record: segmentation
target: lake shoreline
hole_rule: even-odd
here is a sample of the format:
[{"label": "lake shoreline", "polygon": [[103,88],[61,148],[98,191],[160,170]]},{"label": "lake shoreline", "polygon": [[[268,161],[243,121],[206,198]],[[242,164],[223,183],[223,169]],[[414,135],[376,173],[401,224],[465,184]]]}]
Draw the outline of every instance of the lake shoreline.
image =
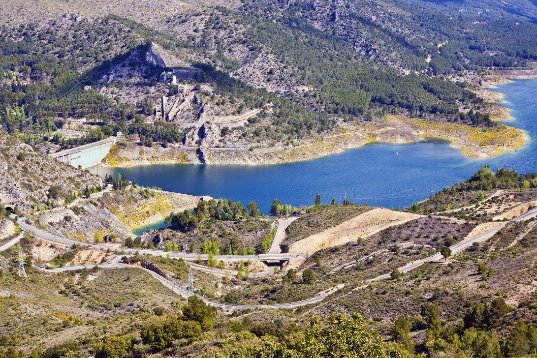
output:
[{"label": "lake shoreline", "polygon": [[492,119],[502,123],[496,137],[490,134],[490,129],[479,129],[485,135],[480,135],[473,127],[462,124],[432,121],[402,116],[389,116],[382,120],[342,127],[333,134],[325,137],[309,139],[294,147],[264,148],[200,148],[203,155],[203,163],[200,159],[200,154],[198,148],[184,148],[172,145],[166,148],[155,146],[148,148],[131,142],[114,148],[101,164],[106,168],[129,168],[141,166],[195,164],[205,165],[256,166],[288,164],[318,159],[375,143],[399,145],[427,142],[431,139],[437,139],[448,142],[451,147],[458,150],[466,157],[473,160],[491,159],[503,154],[516,152],[527,146],[531,139],[527,132],[519,128],[508,126],[508,122],[514,120],[503,95],[497,91],[498,86],[520,79],[537,79],[537,63],[526,69],[489,71],[473,75],[474,92],[485,101]]},{"label": "lake shoreline", "polygon": [[[384,127],[377,137],[365,137],[371,143],[389,140],[409,141],[416,138],[403,137],[403,133],[416,132],[428,143],[402,145],[380,144],[365,145],[358,149],[345,151],[339,154],[314,160],[282,165],[253,166],[209,165],[160,165],[110,169],[109,173],[122,175],[140,185],[159,187],[169,191],[226,198],[244,203],[254,200],[267,212],[274,198],[283,199],[291,205],[298,206],[310,204],[318,192],[322,196],[323,202],[329,202],[333,197],[338,203],[345,198],[353,202],[392,208],[406,207],[458,182],[468,179],[483,165],[488,164],[494,169],[505,168],[523,173],[537,172],[537,163],[532,160],[537,152],[537,142],[533,139],[537,134],[537,123],[534,119],[537,112],[537,103],[534,94],[537,90],[537,81],[517,81],[499,88],[517,119],[509,126],[498,125],[496,129],[482,130],[465,126],[451,134],[456,136],[458,142],[449,144],[435,140],[446,135],[446,131],[454,129],[453,124],[414,120],[401,117],[388,117],[384,123],[370,124],[369,133],[379,126]],[[519,142],[522,150],[489,159],[470,160],[452,147],[463,147],[465,138],[470,137],[481,142],[492,154],[496,136],[495,131],[502,127],[505,134],[523,134],[525,140]],[[339,142],[347,142],[346,137],[350,133],[342,132]],[[467,135],[458,135],[464,130]]]},{"label": "lake shoreline", "polygon": [[[514,119],[509,108],[505,107],[506,101],[505,97],[502,93],[498,91],[498,87],[504,85],[511,83],[517,80],[537,80],[537,62],[535,63],[530,63],[527,68],[517,69],[493,70],[479,74],[476,81],[474,77],[474,84],[477,88],[473,91],[486,102],[490,107],[489,109],[492,119],[496,121],[507,122],[514,120]],[[473,82],[471,78],[469,82]]]},{"label": "lake shoreline", "polygon": [[[453,148],[459,150],[466,158],[476,160],[493,158],[500,155],[521,150],[529,141],[529,135],[521,129],[501,124],[498,129],[483,129],[461,124],[454,124],[393,116],[386,119],[384,125],[380,125],[373,129],[351,128],[344,130],[339,134],[323,138],[317,138],[297,147],[278,149],[243,150],[218,148],[214,149],[204,149],[205,163],[198,162],[195,151],[187,151],[175,148],[140,148],[134,144],[129,144],[122,149],[123,153],[114,150],[114,157],[108,156],[101,166],[111,168],[126,168],[156,165],[229,165],[256,166],[288,164],[318,159],[360,148],[370,144],[382,144],[401,145],[423,143],[433,139],[447,142]],[[498,132],[498,136],[488,135],[494,131]]]}]

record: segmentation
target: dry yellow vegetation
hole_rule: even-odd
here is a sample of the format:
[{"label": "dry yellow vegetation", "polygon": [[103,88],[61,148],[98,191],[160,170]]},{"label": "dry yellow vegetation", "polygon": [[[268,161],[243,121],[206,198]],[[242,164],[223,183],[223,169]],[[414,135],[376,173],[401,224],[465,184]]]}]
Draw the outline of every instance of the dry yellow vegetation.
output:
[{"label": "dry yellow vegetation", "polygon": [[[521,149],[525,144],[528,138],[527,134],[519,129],[500,124],[494,128],[480,128],[458,123],[439,122],[393,115],[388,115],[384,119],[369,123],[361,123],[340,128],[335,134],[303,141],[293,146],[266,148],[260,148],[244,155],[237,155],[237,152],[232,150],[226,155],[219,151],[217,156],[208,155],[211,164],[274,164],[295,162],[314,159],[356,148],[369,144],[376,143],[404,144],[436,139],[447,141],[455,148],[460,150],[463,155],[472,159],[488,158]],[[198,161],[193,153],[183,152],[176,148],[145,148],[130,143],[125,146],[114,146],[102,164],[113,167],[124,167],[153,164],[184,164]]]},{"label": "dry yellow vegetation", "polygon": [[419,136],[426,138],[437,138],[451,142],[452,146],[460,150],[463,155],[469,158],[475,159],[492,157],[521,149],[525,144],[527,140],[527,134],[522,130],[504,125],[500,125],[495,128],[479,128],[463,124],[434,122],[420,119],[398,118],[392,117],[393,120],[402,122],[417,131]]},{"label": "dry yellow vegetation", "polygon": [[96,230],[93,235],[94,242],[97,243],[103,243],[106,236],[109,236],[110,238],[113,242],[117,241],[117,235],[112,232],[109,230],[99,229],[101,230]]},{"label": "dry yellow vegetation", "polygon": [[135,205],[125,207],[113,206],[108,209],[122,222],[131,230],[144,225],[148,219],[155,215],[166,216],[172,212],[173,206],[163,195],[151,190],[149,198],[140,201]]},{"label": "dry yellow vegetation", "polygon": [[86,235],[84,233],[77,231],[73,233],[73,236],[74,240],[81,242],[86,242],[88,241]]},{"label": "dry yellow vegetation", "polygon": [[494,222],[495,221],[499,221],[510,220],[527,212],[531,209],[537,207],[537,201],[535,200],[519,204],[500,214],[493,217]]},{"label": "dry yellow vegetation", "polygon": [[127,229],[131,231],[135,229],[162,221],[172,213],[194,208],[198,204],[200,197],[163,191],[155,189],[131,187],[123,191],[115,191],[103,194],[99,200],[100,204],[114,215]]},{"label": "dry yellow vegetation", "polygon": [[[103,159],[102,164],[109,167],[129,167],[142,165],[163,164],[187,164],[193,162],[186,152],[181,151],[174,147],[162,148],[155,147],[153,148],[145,148],[132,143],[129,143],[123,146],[113,145],[107,156]],[[195,158],[195,152],[193,155]]]},{"label": "dry yellow vegetation", "polygon": [[411,118],[401,116],[389,115],[384,121],[374,124],[360,124],[341,130],[335,135],[316,139],[291,149],[283,149],[279,156],[280,162],[290,162],[318,158],[326,155],[338,153],[350,149],[373,143],[395,143],[399,144],[410,143],[433,139],[437,139],[447,141],[455,148],[459,149],[464,156],[473,159],[489,158],[521,149],[529,138],[525,132],[517,128],[501,125],[495,128],[480,128],[458,123],[451,123],[428,121],[423,119]]},{"label": "dry yellow vegetation", "polygon": [[110,149],[110,150],[106,157],[103,159],[102,164],[108,166],[113,167],[117,167],[121,165],[121,159],[118,154],[118,148],[116,144],[114,144]]},{"label": "dry yellow vegetation", "polygon": [[378,133],[380,126],[373,124],[357,124],[351,127],[338,129],[337,134],[320,138],[316,138],[310,141],[289,149],[285,149],[279,154],[280,159],[279,162],[292,162],[317,158],[331,154],[341,153],[346,150],[357,148],[372,143],[378,142]]},{"label": "dry yellow vegetation", "polygon": [[69,325],[80,325],[84,323],[83,319],[75,315],[68,312],[62,311],[57,311],[53,313],[55,317],[63,322],[64,324]]}]

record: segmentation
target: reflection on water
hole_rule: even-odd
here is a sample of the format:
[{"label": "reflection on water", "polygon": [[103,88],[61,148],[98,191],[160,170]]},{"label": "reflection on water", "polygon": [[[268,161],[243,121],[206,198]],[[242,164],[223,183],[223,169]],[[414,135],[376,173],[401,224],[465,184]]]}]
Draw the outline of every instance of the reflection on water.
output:
[{"label": "reflection on water", "polygon": [[[258,202],[264,211],[268,210],[273,199],[277,198],[284,202],[296,205],[312,204],[316,193],[320,193],[325,203],[335,197],[339,202],[346,197],[354,202],[389,207],[404,207],[423,199],[447,186],[468,178],[483,164],[489,164],[494,168],[506,166],[524,172],[537,171],[535,141],[531,141],[523,150],[485,161],[468,160],[445,143],[433,142],[404,145],[393,145],[375,144],[317,160],[290,164],[256,167],[242,166],[159,165],[131,168],[117,168],[109,171],[123,174],[129,179],[143,186],[156,186],[166,190],[189,194],[203,195],[240,201],[245,204],[252,200]],[[534,139],[537,134],[537,99],[534,95],[537,91],[537,80],[515,81],[500,88],[517,119],[509,124],[525,129]]]}]

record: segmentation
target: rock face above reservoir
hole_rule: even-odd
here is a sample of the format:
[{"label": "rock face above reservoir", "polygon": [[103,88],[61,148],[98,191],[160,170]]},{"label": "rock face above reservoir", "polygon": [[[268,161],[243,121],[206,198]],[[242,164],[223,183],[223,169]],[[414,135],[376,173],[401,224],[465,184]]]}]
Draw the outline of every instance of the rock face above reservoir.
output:
[{"label": "rock face above reservoir", "polygon": [[15,204],[18,211],[22,213],[27,213],[44,205],[48,202],[62,202],[83,190],[86,187],[93,188],[102,187],[102,180],[98,177],[77,169],[48,157],[36,151],[29,146],[21,143],[13,137],[0,132],[0,171],[2,179],[0,183],[0,202],[5,204]]}]

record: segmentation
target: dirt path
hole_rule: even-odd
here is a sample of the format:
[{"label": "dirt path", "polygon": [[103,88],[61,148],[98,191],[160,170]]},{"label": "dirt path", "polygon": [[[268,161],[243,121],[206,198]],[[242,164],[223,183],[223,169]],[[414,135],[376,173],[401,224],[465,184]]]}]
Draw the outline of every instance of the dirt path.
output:
[{"label": "dirt path", "polygon": [[[250,310],[287,309],[294,309],[311,305],[322,302],[328,297],[344,288],[344,283],[321,292],[314,296],[304,300],[294,302],[259,305],[234,305],[217,302],[208,299],[191,291],[186,287],[169,280],[150,270],[141,268],[175,293],[186,299],[192,296],[196,296],[203,300],[206,304],[224,311],[231,312]],[[500,229],[506,225],[506,222],[493,222],[481,224],[469,233],[465,239],[450,247],[454,255],[472,246],[476,242],[483,242],[494,236]],[[441,254],[437,253],[426,258],[411,262],[399,268],[400,273],[407,273],[429,262],[435,262],[441,260]],[[95,267],[94,265],[91,266],[73,266],[41,271],[54,273],[87,269]],[[365,281],[364,285],[355,288],[348,293],[367,287],[374,282],[391,278],[391,274],[387,273]],[[116,269],[132,267],[141,267],[122,264],[114,260],[107,264],[99,265],[100,268],[109,269]],[[526,213],[512,220],[513,221],[526,219],[530,213]],[[407,222],[410,217],[406,216]]]},{"label": "dirt path", "polygon": [[0,246],[0,252],[5,251],[19,243],[23,236],[24,235],[20,234],[15,236],[11,239],[8,239],[4,241],[2,241],[2,243]]},{"label": "dirt path", "polygon": [[390,251],[387,249],[381,249],[376,251],[357,260],[348,261],[336,267],[329,272],[329,275],[331,275],[338,272],[339,271],[352,267],[373,257],[387,252]]},{"label": "dirt path", "polygon": [[537,201],[531,201],[529,202],[523,203],[516,206],[494,217],[493,218],[494,221],[505,220],[510,220],[523,214],[529,212],[530,209],[537,207]]},{"label": "dirt path", "polygon": [[528,234],[529,234],[529,232],[533,230],[533,229],[537,224],[537,222],[533,222],[529,224],[526,230],[515,238],[505,249],[508,249],[513,247],[514,246]]},{"label": "dirt path", "polygon": [[[385,228],[415,219],[421,216],[385,209],[373,209],[333,228],[327,230],[319,235],[321,240],[316,241],[317,247],[327,244],[338,244],[345,240],[355,240],[355,235],[362,233],[369,233],[369,236]],[[323,302],[328,297],[344,288],[346,284],[341,284],[321,292],[307,299],[296,302],[254,305],[233,305],[213,301],[193,292],[186,287],[178,284],[150,270],[142,268],[146,272],[177,294],[184,298],[197,296],[210,306],[229,312],[252,310],[283,309],[294,309]],[[488,222],[478,226],[467,235],[465,239],[450,247],[453,255],[469,248],[475,243],[480,243],[490,239],[508,223],[506,222]],[[410,262],[398,269],[402,273],[407,273],[427,263],[440,261],[443,257],[439,252],[426,258]],[[40,233],[51,238],[42,237],[48,241],[69,240],[53,236],[26,223],[26,218],[20,218],[18,222],[22,229]],[[88,266],[84,265],[59,268],[51,270],[40,270],[52,273],[81,270],[95,267],[95,265]],[[387,273],[365,281],[363,285],[355,288],[347,294],[365,287],[374,282],[391,278],[391,273]],[[109,269],[131,268],[136,266],[121,264],[115,259],[98,267]],[[537,209],[531,209],[510,221],[524,221],[537,216]],[[85,245],[97,248],[102,248],[96,245]],[[150,253],[156,253],[151,250],[141,250]],[[307,238],[298,242],[299,243],[309,238]],[[331,239],[336,236],[336,240]]]},{"label": "dirt path", "polygon": [[231,127],[235,127],[244,125],[248,119],[252,118],[258,115],[261,111],[261,109],[254,109],[240,115],[236,116],[212,116],[202,117],[198,123],[202,124],[208,122],[212,124],[225,125]]},{"label": "dirt path", "polygon": [[[467,206],[450,210],[447,210],[439,213],[435,216],[440,216],[443,214],[453,213],[468,209],[474,208],[477,204],[474,204]],[[483,200],[479,203],[483,203],[488,201],[504,193],[506,191],[502,189],[498,189]]]},{"label": "dirt path", "polygon": [[290,217],[288,218],[282,218],[278,219],[277,224],[277,230],[274,237],[271,247],[268,253],[273,254],[277,254],[281,253],[281,249],[280,245],[285,239],[287,235],[286,232],[287,227],[298,218],[296,217]]},{"label": "dirt path", "polygon": [[420,215],[380,208],[376,208],[368,211],[338,225],[294,243],[290,245],[289,253],[300,253],[310,255],[321,250],[353,242],[360,238],[364,239],[387,228],[407,222],[421,217]]},{"label": "dirt path", "polygon": [[[184,299],[194,296],[198,297],[208,305],[219,309],[223,311],[231,312],[251,310],[267,310],[284,309],[288,310],[306,306],[321,302],[327,297],[342,289],[346,285],[342,284],[320,292],[316,295],[304,300],[286,303],[282,303],[251,305],[229,304],[213,301],[191,291],[186,286],[182,286],[160,275],[153,271],[136,266],[117,263],[98,265],[99,269],[118,269],[135,268],[142,269],[165,286]],[[68,272],[93,269],[96,265],[79,265],[45,270],[43,269],[40,271],[52,273]]]}]

